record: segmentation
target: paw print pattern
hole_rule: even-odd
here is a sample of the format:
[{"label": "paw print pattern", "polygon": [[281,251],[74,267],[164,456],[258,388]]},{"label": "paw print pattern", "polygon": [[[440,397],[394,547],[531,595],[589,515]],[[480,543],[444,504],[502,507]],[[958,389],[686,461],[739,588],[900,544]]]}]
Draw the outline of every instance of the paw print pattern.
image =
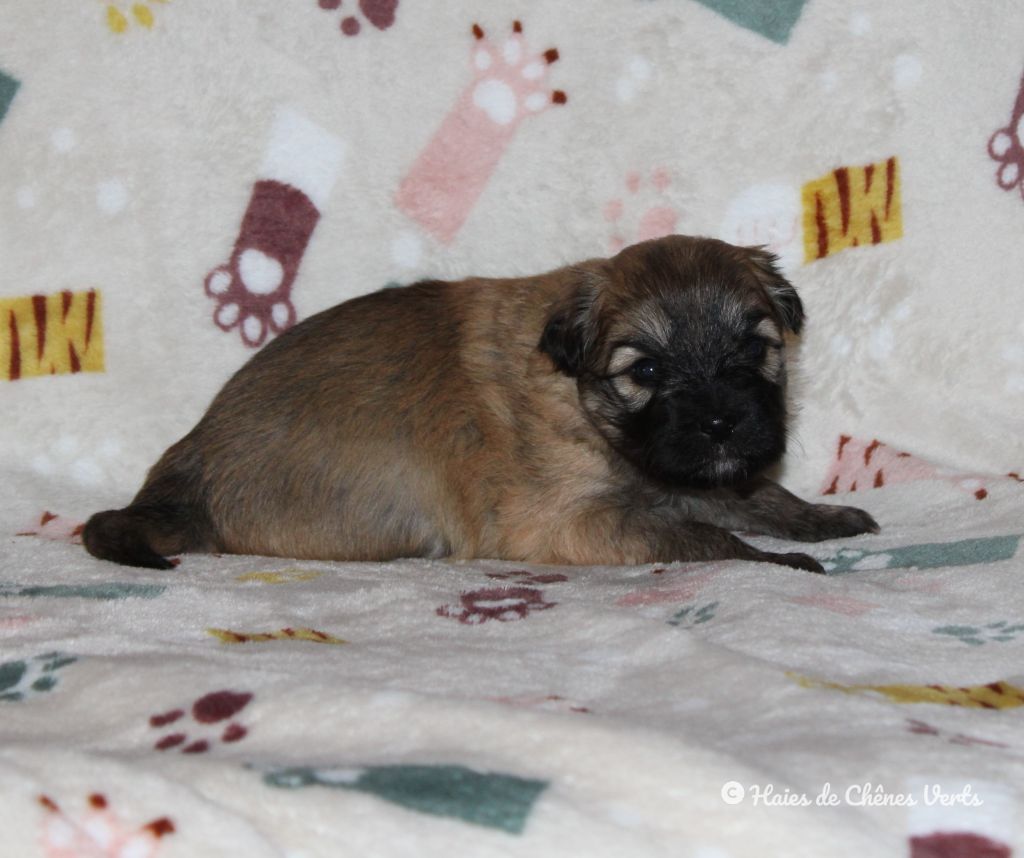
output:
[{"label": "paw print pattern", "polygon": [[[114,34],[121,35],[128,31],[132,21],[138,26],[150,31],[156,22],[153,10],[150,3],[136,2],[131,5],[128,15],[114,4],[107,4],[106,9],[106,21],[108,29]],[[150,0],[161,5],[170,1],[168,0]]]},{"label": "paw print pattern", "polygon": [[627,245],[676,233],[680,213],[664,200],[671,183],[671,175],[666,168],[657,168],[652,171],[646,181],[638,171],[630,172],[626,177],[625,184],[626,194],[609,200],[604,209],[604,219],[610,224],[612,231],[609,240],[610,253],[617,253]]},{"label": "paw print pattern", "polygon": [[954,637],[963,643],[974,646],[980,646],[988,642],[1011,642],[1024,631],[1024,624],[1011,624],[1004,620],[977,626],[953,625],[942,626],[932,629],[933,633]]},{"label": "paw print pattern", "polygon": [[875,439],[868,442],[845,435],[840,435],[835,461],[825,479],[820,493],[827,495],[882,487],[887,485],[928,480],[942,480],[948,482],[958,489],[972,494],[977,501],[988,498],[988,490],[982,477],[969,474],[953,474],[942,471],[930,463],[905,452],[899,451]]},{"label": "paw print pattern", "polygon": [[55,801],[46,795],[39,795],[38,800],[44,811],[42,843],[47,858],[150,858],[156,855],[162,838],[175,833],[175,827],[170,818],[164,816],[138,827],[127,826],[113,810],[107,798],[102,793],[93,793],[88,796],[86,809],[80,814],[73,816],[61,809]]},{"label": "paw print pattern", "polygon": [[567,100],[565,93],[557,89],[549,94],[544,88],[548,67],[559,59],[558,49],[552,48],[537,56],[529,55],[522,38],[522,24],[517,20],[513,24],[513,34],[499,47],[488,40],[483,30],[477,23],[472,29],[476,44],[472,59],[477,78],[472,87],[471,94],[474,105],[485,113],[496,124],[501,126],[516,125],[529,115],[540,112],[553,104],[564,104]]},{"label": "paw print pattern", "polygon": [[459,607],[447,605],[439,607],[435,610],[438,616],[456,619],[461,623],[469,625],[478,625],[491,620],[503,622],[525,619],[530,613],[554,607],[558,603],[545,600],[542,591],[532,587],[520,586],[486,588],[461,594]]},{"label": "paw print pattern", "polygon": [[[25,627],[39,621],[42,617],[27,614],[23,614],[0,612],[0,633],[11,632]],[[0,672],[3,671],[4,666],[0,664]]]},{"label": "paw print pattern", "polygon": [[879,604],[837,594],[821,593],[815,593],[811,595],[791,597],[786,600],[791,603],[824,610],[847,617],[859,617],[883,606]]},{"label": "paw print pattern", "polygon": [[1006,376],[1004,386],[1006,392],[1012,395],[1019,395],[1024,394],[1024,321],[1018,323],[1016,331],[1010,340],[1004,343],[1000,350],[1001,356],[1005,362]]},{"label": "paw print pattern", "polygon": [[715,601],[699,607],[695,604],[684,607],[675,613],[667,622],[670,625],[686,628],[691,628],[714,619],[719,602]]},{"label": "paw print pattern", "polygon": [[19,702],[52,691],[58,682],[57,671],[77,661],[76,657],[56,652],[51,652],[28,659],[0,663],[0,701]]},{"label": "paw print pattern", "polygon": [[89,488],[95,488],[112,485],[115,481],[115,475],[123,458],[122,442],[117,437],[107,437],[96,443],[77,435],[68,432],[61,434],[40,452],[29,459],[28,465],[36,473],[46,477],[69,477],[78,485]]},{"label": "paw print pattern", "polygon": [[270,331],[281,333],[296,322],[296,312],[291,298],[292,288],[302,258],[339,171],[344,151],[339,139],[291,109],[281,109],[275,119],[261,170],[261,177],[255,184],[229,261],[207,273],[204,283],[205,293],[217,303],[212,320],[224,332],[239,328],[243,343],[253,348],[262,345]]},{"label": "paw print pattern", "polygon": [[48,511],[43,511],[38,518],[14,534],[19,537],[30,536],[77,545],[81,545],[81,535],[84,528],[84,523],[76,520],[63,517]]},{"label": "paw print pattern", "polygon": [[638,94],[647,88],[653,75],[654,68],[648,59],[641,55],[632,55],[621,68],[621,72],[615,83],[615,94],[620,102],[629,103],[635,100]]},{"label": "paw print pattern", "polygon": [[717,236],[725,241],[742,246],[763,245],[779,258],[780,267],[791,276],[804,262],[803,216],[800,190],[794,186],[778,183],[759,183],[746,188],[730,201]]},{"label": "paw print pattern", "polygon": [[[399,0],[358,0],[357,4],[350,3],[350,5],[357,5],[364,18],[378,30],[387,30],[394,24]],[[344,16],[340,23],[340,31],[346,36],[356,36],[362,31],[362,25],[359,18],[353,14]],[[335,11],[343,7],[343,0],[318,0],[318,4],[321,9],[329,11]]]},{"label": "paw print pattern", "polygon": [[176,747],[186,754],[204,753],[210,750],[212,742],[234,743],[244,739],[248,733],[248,729],[233,718],[245,708],[254,697],[251,693],[222,690],[207,694],[195,701],[191,708],[191,722],[187,725],[191,733],[186,733],[181,719],[186,718],[185,710],[179,708],[151,716],[149,722],[153,729],[163,730],[171,725],[177,725],[166,732],[154,744],[155,750],[166,751]]},{"label": "paw print pattern", "polygon": [[1022,77],[1012,114],[1008,125],[996,131],[991,137],[988,143],[988,152],[991,158],[1001,163],[996,174],[996,181],[1000,188],[1008,191],[1016,187],[1024,198],[1024,77]]},{"label": "paw print pattern", "polygon": [[712,562],[714,563],[691,564],[668,570],[662,567],[657,567],[651,570],[651,575],[666,576],[660,579],[658,586],[652,587],[646,584],[637,590],[620,598],[615,604],[624,607],[642,607],[666,603],[690,602],[697,598],[707,585],[730,565],[726,562]]},{"label": "paw print pattern", "polygon": [[492,42],[477,23],[471,28],[475,41],[471,54],[474,77],[401,183],[396,198],[398,207],[443,244],[449,244],[458,233],[478,199],[523,120],[544,111],[553,104],[564,105],[568,98],[562,90],[547,91],[546,84],[549,67],[559,59],[558,49],[552,48],[539,55],[531,55],[523,39],[521,22],[514,21],[512,34],[499,44]]}]

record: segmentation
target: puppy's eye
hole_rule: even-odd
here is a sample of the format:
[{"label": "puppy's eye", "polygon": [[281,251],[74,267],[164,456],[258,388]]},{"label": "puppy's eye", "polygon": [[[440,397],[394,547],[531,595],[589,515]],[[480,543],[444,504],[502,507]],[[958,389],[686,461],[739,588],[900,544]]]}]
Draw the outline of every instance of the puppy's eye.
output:
[{"label": "puppy's eye", "polygon": [[630,373],[633,379],[638,383],[642,385],[650,385],[657,382],[659,375],[659,367],[657,361],[649,358],[644,358],[633,364],[630,369]]},{"label": "puppy's eye", "polygon": [[741,352],[743,358],[752,363],[759,363],[765,356],[767,348],[767,344],[765,340],[759,337],[753,337],[746,341],[743,346]]}]

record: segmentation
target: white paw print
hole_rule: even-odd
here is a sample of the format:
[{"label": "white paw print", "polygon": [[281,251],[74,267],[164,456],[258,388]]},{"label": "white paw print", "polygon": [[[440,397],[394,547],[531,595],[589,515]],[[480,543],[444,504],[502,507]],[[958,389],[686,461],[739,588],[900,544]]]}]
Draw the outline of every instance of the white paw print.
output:
[{"label": "white paw print", "polygon": [[803,263],[803,241],[802,208],[799,188],[781,183],[765,183],[750,186],[732,199],[718,232],[722,240],[741,246],[763,245],[778,257],[782,271],[789,276]]},{"label": "white paw print", "polygon": [[91,488],[99,487],[109,480],[114,466],[121,455],[122,449],[120,441],[112,438],[105,438],[95,447],[89,447],[78,437],[66,434],[59,437],[55,443],[45,452],[34,456],[30,461],[30,465],[35,472],[44,476],[69,476],[80,486]]},{"label": "white paw print", "polygon": [[1006,392],[1013,394],[1024,394],[1024,322],[1018,326],[1019,338],[1005,344],[1001,350],[1001,355],[1008,365],[1008,370],[1005,385]]},{"label": "white paw print", "polygon": [[847,358],[854,350],[854,338],[867,355],[877,362],[885,362],[890,358],[897,339],[896,332],[899,324],[911,317],[912,309],[908,300],[904,300],[893,309],[880,317],[880,309],[875,303],[868,303],[853,314],[852,325],[858,333],[852,335],[846,332],[837,333],[831,340],[831,350],[836,357]]},{"label": "white paw print", "polygon": [[653,74],[653,68],[650,62],[642,55],[634,55],[627,60],[623,66],[622,71],[615,84],[615,92],[619,101],[626,103],[633,101],[639,92],[645,89]]}]

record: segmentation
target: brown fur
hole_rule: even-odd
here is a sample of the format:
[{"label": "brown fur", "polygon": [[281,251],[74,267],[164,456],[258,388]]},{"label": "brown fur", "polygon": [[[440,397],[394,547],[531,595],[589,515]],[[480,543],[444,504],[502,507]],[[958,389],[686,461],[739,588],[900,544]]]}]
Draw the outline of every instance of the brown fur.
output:
[{"label": "brown fur", "polygon": [[[322,312],[297,325],[259,352],[223,388],[197,426],[162,455],[129,508],[94,515],[84,531],[85,546],[97,556],[135,565],[165,566],[164,555],[188,551],[212,551],[337,560],[381,560],[400,557],[498,558],[540,563],[615,564],[724,558],[767,560],[819,571],[818,563],[802,554],[773,555],[754,549],[727,531],[742,528],[796,538],[825,538],[873,529],[871,518],[850,508],[810,506],[764,480],[745,479],[737,486],[702,491],[653,479],[616,450],[615,407],[594,387],[616,344],[640,331],[653,338],[668,338],[675,322],[657,283],[648,281],[648,255],[657,252],[690,288],[725,291],[709,303],[709,312],[726,315],[758,310],[771,321],[759,330],[800,327],[793,308],[775,293],[789,289],[765,254],[705,240],[676,237],[628,249],[611,260],[593,260],[532,278],[428,282],[366,295]],[[585,370],[568,369],[543,339],[572,334]],[[721,265],[743,282],[722,282]]]}]

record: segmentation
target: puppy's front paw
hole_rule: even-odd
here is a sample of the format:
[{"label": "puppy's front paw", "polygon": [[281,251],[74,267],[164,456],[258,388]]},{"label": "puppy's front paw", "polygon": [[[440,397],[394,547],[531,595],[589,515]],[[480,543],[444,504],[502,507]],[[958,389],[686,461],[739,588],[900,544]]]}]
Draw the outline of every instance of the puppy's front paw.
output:
[{"label": "puppy's front paw", "polygon": [[806,554],[800,553],[766,553],[763,559],[772,563],[819,574],[825,574],[825,571],[821,564],[814,558]]},{"label": "puppy's front paw", "polygon": [[808,541],[818,541],[855,536],[859,534],[879,532],[879,526],[870,514],[856,507],[819,504],[811,507],[805,519],[801,524],[799,538]]}]

